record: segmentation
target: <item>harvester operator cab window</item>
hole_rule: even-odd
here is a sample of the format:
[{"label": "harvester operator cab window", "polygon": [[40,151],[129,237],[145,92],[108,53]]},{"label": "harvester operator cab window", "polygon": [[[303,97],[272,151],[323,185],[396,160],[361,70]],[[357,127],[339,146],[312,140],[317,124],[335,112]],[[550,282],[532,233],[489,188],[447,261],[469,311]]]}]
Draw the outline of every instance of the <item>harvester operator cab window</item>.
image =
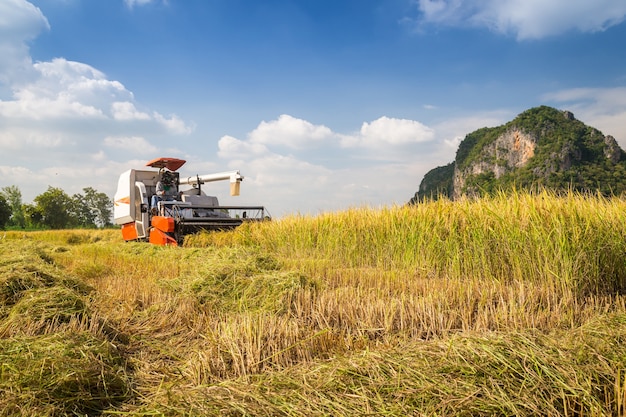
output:
[{"label": "harvester operator cab window", "polygon": [[175,200],[179,197],[178,191],[177,178],[175,173],[162,169],[159,173],[158,180],[156,184],[156,193],[152,196],[151,203],[152,209],[157,209],[158,203],[160,201],[170,201]]}]

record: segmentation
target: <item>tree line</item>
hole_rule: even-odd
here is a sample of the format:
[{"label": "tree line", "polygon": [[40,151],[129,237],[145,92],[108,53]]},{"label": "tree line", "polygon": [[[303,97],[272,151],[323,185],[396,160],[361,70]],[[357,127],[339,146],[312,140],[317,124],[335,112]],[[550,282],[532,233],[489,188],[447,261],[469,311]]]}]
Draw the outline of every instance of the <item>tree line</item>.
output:
[{"label": "tree line", "polygon": [[112,225],[111,221],[113,205],[112,201],[107,195],[89,187],[83,188],[83,193],[78,193],[70,196],[61,189],[49,186],[47,191],[35,197],[32,204],[23,204],[21,192],[17,186],[12,185],[0,188],[0,229],[10,228],[29,229],[47,228],[52,229],[79,228],[100,228]]}]

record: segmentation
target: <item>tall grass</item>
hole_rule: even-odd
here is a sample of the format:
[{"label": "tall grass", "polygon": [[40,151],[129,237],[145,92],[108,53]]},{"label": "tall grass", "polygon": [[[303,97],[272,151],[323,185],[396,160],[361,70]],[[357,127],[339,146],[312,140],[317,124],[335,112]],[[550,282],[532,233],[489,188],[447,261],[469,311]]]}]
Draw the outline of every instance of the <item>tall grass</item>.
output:
[{"label": "tall grass", "polygon": [[385,208],[377,210],[356,209],[313,216],[292,216],[278,222],[246,225],[229,235],[203,234],[189,237],[188,243],[195,246],[222,244],[244,244],[273,248],[284,257],[295,259],[325,259],[351,268],[414,269],[421,275],[449,279],[479,279],[532,282],[553,281],[558,285],[572,286],[583,292],[622,291],[626,285],[622,254],[626,246],[621,232],[626,226],[626,205],[622,200],[576,194],[561,198],[544,191],[538,195],[523,193],[501,194],[491,198],[453,202],[445,200],[411,206]]},{"label": "tall grass", "polygon": [[[64,341],[70,331],[101,342],[110,352],[100,353],[102,371],[118,389],[109,402],[76,404],[68,398],[32,403],[50,415],[94,408],[106,413],[136,415],[532,415],[621,415],[626,396],[624,331],[626,319],[625,275],[626,245],[623,238],[626,222],[625,201],[573,194],[564,196],[517,194],[478,200],[428,202],[414,207],[365,208],[310,216],[293,216],[268,223],[246,224],[234,231],[188,236],[183,248],[162,248],[140,243],[124,243],[111,232],[8,232],[0,242],[0,282],[7,282],[0,294],[0,340],[47,340],[54,335]],[[0,404],[0,416],[24,398],[15,397]],[[8,383],[0,373],[0,389]],[[2,359],[11,367],[15,357]]]},{"label": "tall grass", "polygon": [[442,200],[412,207],[396,207],[377,210],[356,209],[316,216],[293,216],[274,223],[247,225],[229,234],[204,234],[188,237],[188,245],[246,245],[250,247],[269,248],[289,267],[302,271],[321,282],[325,288],[309,302],[298,303],[298,314],[317,321],[319,327],[330,325],[361,335],[400,333],[423,338],[444,334],[450,331],[569,327],[580,325],[598,309],[612,310],[626,283],[626,240],[622,237],[626,226],[626,205],[622,200],[574,194],[561,198],[545,192],[538,195],[523,194],[501,195],[488,199],[453,202]]}]

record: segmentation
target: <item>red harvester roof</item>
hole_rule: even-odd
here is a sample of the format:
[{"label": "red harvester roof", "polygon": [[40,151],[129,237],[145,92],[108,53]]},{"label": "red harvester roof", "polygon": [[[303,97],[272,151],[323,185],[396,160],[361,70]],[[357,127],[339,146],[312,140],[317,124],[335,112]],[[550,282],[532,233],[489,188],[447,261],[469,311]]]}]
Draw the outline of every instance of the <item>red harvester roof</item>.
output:
[{"label": "red harvester roof", "polygon": [[187,162],[181,159],[173,158],[161,157],[151,160],[145,165],[156,168],[166,168],[171,171],[175,171],[179,169],[183,165]]}]

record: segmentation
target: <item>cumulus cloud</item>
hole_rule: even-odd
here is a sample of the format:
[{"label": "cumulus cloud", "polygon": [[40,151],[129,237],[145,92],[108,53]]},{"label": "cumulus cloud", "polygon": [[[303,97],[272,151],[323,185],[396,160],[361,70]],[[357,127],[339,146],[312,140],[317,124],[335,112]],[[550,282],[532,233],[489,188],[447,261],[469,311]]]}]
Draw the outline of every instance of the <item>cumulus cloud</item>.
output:
[{"label": "cumulus cloud", "polygon": [[[227,135],[222,137],[218,143],[220,159],[227,160],[232,169],[243,167],[242,174],[246,177],[241,202],[272,204],[267,201],[267,192],[271,189],[272,201],[280,201],[285,211],[272,214],[290,214],[287,208],[297,208],[300,213],[315,213],[325,210],[335,210],[360,205],[377,205],[406,202],[411,197],[419,185],[411,182],[410,178],[418,178],[425,173],[420,170],[423,164],[414,163],[415,153],[411,152],[415,146],[436,142],[436,132],[431,128],[417,121],[384,116],[372,121],[362,123],[360,130],[354,133],[340,133],[329,128],[287,115],[282,115],[275,120],[262,122],[243,139]],[[432,146],[433,150],[423,152],[420,156],[430,155],[440,147],[447,148],[444,142]],[[448,151],[444,158],[446,164],[453,157],[454,151]],[[427,161],[434,164],[438,163],[438,157]],[[355,162],[355,158],[369,162],[363,163]]]},{"label": "cumulus cloud", "polygon": [[262,122],[248,134],[245,141],[229,136],[223,136],[219,143],[219,148],[222,156],[236,154],[258,154],[266,152],[268,148],[279,147],[285,147],[294,152],[307,152],[312,149],[353,148],[358,148],[362,150],[375,150],[377,156],[380,151],[432,141],[435,135],[432,129],[418,121],[394,118],[383,116],[371,122],[364,122],[358,132],[350,134],[338,133],[323,125],[316,125],[308,121],[284,114],[275,120]]},{"label": "cumulus cloud", "polygon": [[[14,161],[18,164],[18,157],[24,158],[21,163],[30,164],[38,163],[45,165],[50,163],[49,158],[69,155],[79,152],[99,153],[104,147],[113,153],[109,156],[121,157],[145,155],[157,149],[154,145],[133,143],[138,146],[127,146],[123,151],[120,142],[111,142],[111,137],[123,137],[133,133],[149,134],[156,137],[165,137],[173,135],[188,135],[195,128],[175,115],[165,116],[155,111],[150,112],[138,109],[132,92],[118,81],[108,79],[105,74],[89,65],[60,58],[50,61],[31,64],[34,76],[28,81],[11,85],[14,99],[0,101],[0,122],[3,126],[0,142],[5,148],[16,151]],[[57,153],[45,155],[37,150],[47,149]],[[78,158],[76,164],[83,163],[82,158]]]},{"label": "cumulus cloud", "polygon": [[0,101],[0,116],[16,119],[46,120],[75,119],[84,122],[90,119],[108,120],[112,125],[116,122],[151,122],[172,134],[187,134],[193,131],[194,127],[186,123],[176,115],[164,116],[154,110],[151,114],[137,109],[133,93],[126,89],[124,85],[118,81],[109,79],[100,71],[86,64],[67,60],[60,57],[48,62],[41,62],[31,65],[38,76],[28,83],[13,86],[13,100]]},{"label": "cumulus cloud", "polygon": [[1,168],[3,184],[17,184],[23,192],[25,200],[34,197],[33,189],[40,193],[46,185],[61,186],[68,192],[76,192],[88,184],[110,195],[115,187],[110,175],[141,164],[132,165],[129,161],[152,157],[159,151],[178,156],[181,152],[170,147],[172,135],[188,135],[195,127],[174,114],[166,116],[152,109],[144,109],[135,99],[134,94],[119,81],[110,79],[101,71],[88,64],[60,58],[34,63],[30,55],[29,44],[43,30],[52,29],[42,11],[25,0],[1,0],[0,7],[0,149],[7,152]]},{"label": "cumulus cloud", "polygon": [[301,148],[334,137],[332,132],[328,127],[321,125],[315,125],[305,120],[299,119],[289,115],[283,114],[278,117],[278,119],[268,122],[264,121],[260,123],[258,127],[249,134],[249,138],[252,143],[271,145],[281,145],[293,148]]},{"label": "cumulus cloud", "polygon": [[[148,112],[138,110],[132,93],[121,82],[108,79],[104,73],[87,64],[59,58],[43,62],[32,63],[27,42],[35,38],[41,30],[50,28],[48,21],[38,8],[24,0],[4,0],[0,5],[0,82],[11,91],[12,99],[0,101],[0,117],[37,120],[68,118],[97,118],[120,122],[137,121],[150,121],[174,134],[186,134],[193,130],[193,126],[189,126],[176,115],[164,116],[157,112]],[[145,4],[146,0],[134,0],[130,4]]]},{"label": "cumulus cloud", "polygon": [[24,41],[34,38],[42,28],[49,28],[49,23],[38,7],[24,0],[4,0],[0,5],[0,34]]},{"label": "cumulus cloud", "polygon": [[138,111],[133,103],[125,101],[127,102],[113,102],[111,105],[111,112],[114,119],[119,120],[150,120],[150,115],[144,112]]},{"label": "cumulus cloud", "polygon": [[218,157],[225,159],[239,159],[268,153],[268,149],[265,145],[251,142],[249,141],[243,141],[229,135],[225,135],[218,141]]},{"label": "cumulus cloud", "polygon": [[[59,58],[43,62],[32,63],[26,42],[37,35],[41,29],[49,27],[48,22],[39,9],[24,0],[8,0],[0,4],[0,44],[1,50],[12,49],[20,52],[19,57],[14,54],[0,54],[0,81],[11,90],[11,99],[0,101],[0,118],[5,117],[9,126],[19,120],[44,121],[77,120],[77,126],[89,119],[109,120],[111,127],[117,122],[150,122],[171,134],[189,134],[194,129],[175,115],[165,116],[155,111],[149,112],[138,110],[133,94],[121,82],[108,79],[104,73],[87,64]],[[28,77],[15,75],[23,72],[28,73]]]},{"label": "cumulus cloud", "polygon": [[513,34],[518,40],[543,38],[549,36],[558,35],[571,30],[577,30],[584,33],[602,31],[623,21],[626,16],[626,3],[622,0],[598,0],[594,1],[582,0],[424,0],[417,0],[422,23],[428,23],[458,26],[486,27],[494,31],[505,34]]},{"label": "cumulus cloud", "polygon": [[33,39],[42,31],[50,27],[48,21],[38,8],[24,0],[5,0],[0,3],[0,86],[21,81],[28,78],[32,70],[32,63],[27,42]]},{"label": "cumulus cloud", "polygon": [[104,139],[104,145],[111,148],[120,149],[124,151],[128,151],[132,154],[147,155],[154,155],[158,149],[157,147],[149,143],[145,138],[136,136],[129,137],[121,136],[114,137],[110,136]]},{"label": "cumulus cloud", "polygon": [[[255,169],[257,173],[255,177],[256,184],[274,189],[284,189],[287,193],[291,190],[298,189],[315,188],[319,183],[324,181],[333,171],[323,166],[314,164],[291,155],[283,155],[275,153],[270,153],[252,161],[250,168]],[[264,167],[272,167],[272,169],[261,169]]]},{"label": "cumulus cloud", "polygon": [[175,114],[171,114],[169,118],[162,115],[157,112],[153,112],[153,117],[156,122],[163,127],[167,129],[170,133],[180,135],[189,134],[194,130],[195,126],[187,124],[187,123]]},{"label": "cumulus cloud", "polygon": [[388,145],[401,145],[411,143],[423,142],[432,140],[434,136],[433,130],[419,122],[412,120],[391,118],[384,116],[370,123],[364,122],[360,130],[361,142],[366,145],[375,146],[378,144]]},{"label": "cumulus cloud", "polygon": [[417,121],[404,119],[391,118],[384,116],[371,122],[364,122],[359,132],[355,134],[346,135],[342,135],[341,145],[346,148],[353,148],[358,147],[381,150],[390,150],[394,147],[397,147],[431,141],[434,137],[434,133],[432,129],[425,125]]},{"label": "cumulus cloud", "polygon": [[44,132],[36,130],[23,128],[16,128],[14,129],[5,129],[0,132],[0,146],[3,150],[12,151],[24,151],[22,152],[33,154],[33,151],[42,150],[50,150],[64,146],[70,146],[72,142],[57,132]]}]

